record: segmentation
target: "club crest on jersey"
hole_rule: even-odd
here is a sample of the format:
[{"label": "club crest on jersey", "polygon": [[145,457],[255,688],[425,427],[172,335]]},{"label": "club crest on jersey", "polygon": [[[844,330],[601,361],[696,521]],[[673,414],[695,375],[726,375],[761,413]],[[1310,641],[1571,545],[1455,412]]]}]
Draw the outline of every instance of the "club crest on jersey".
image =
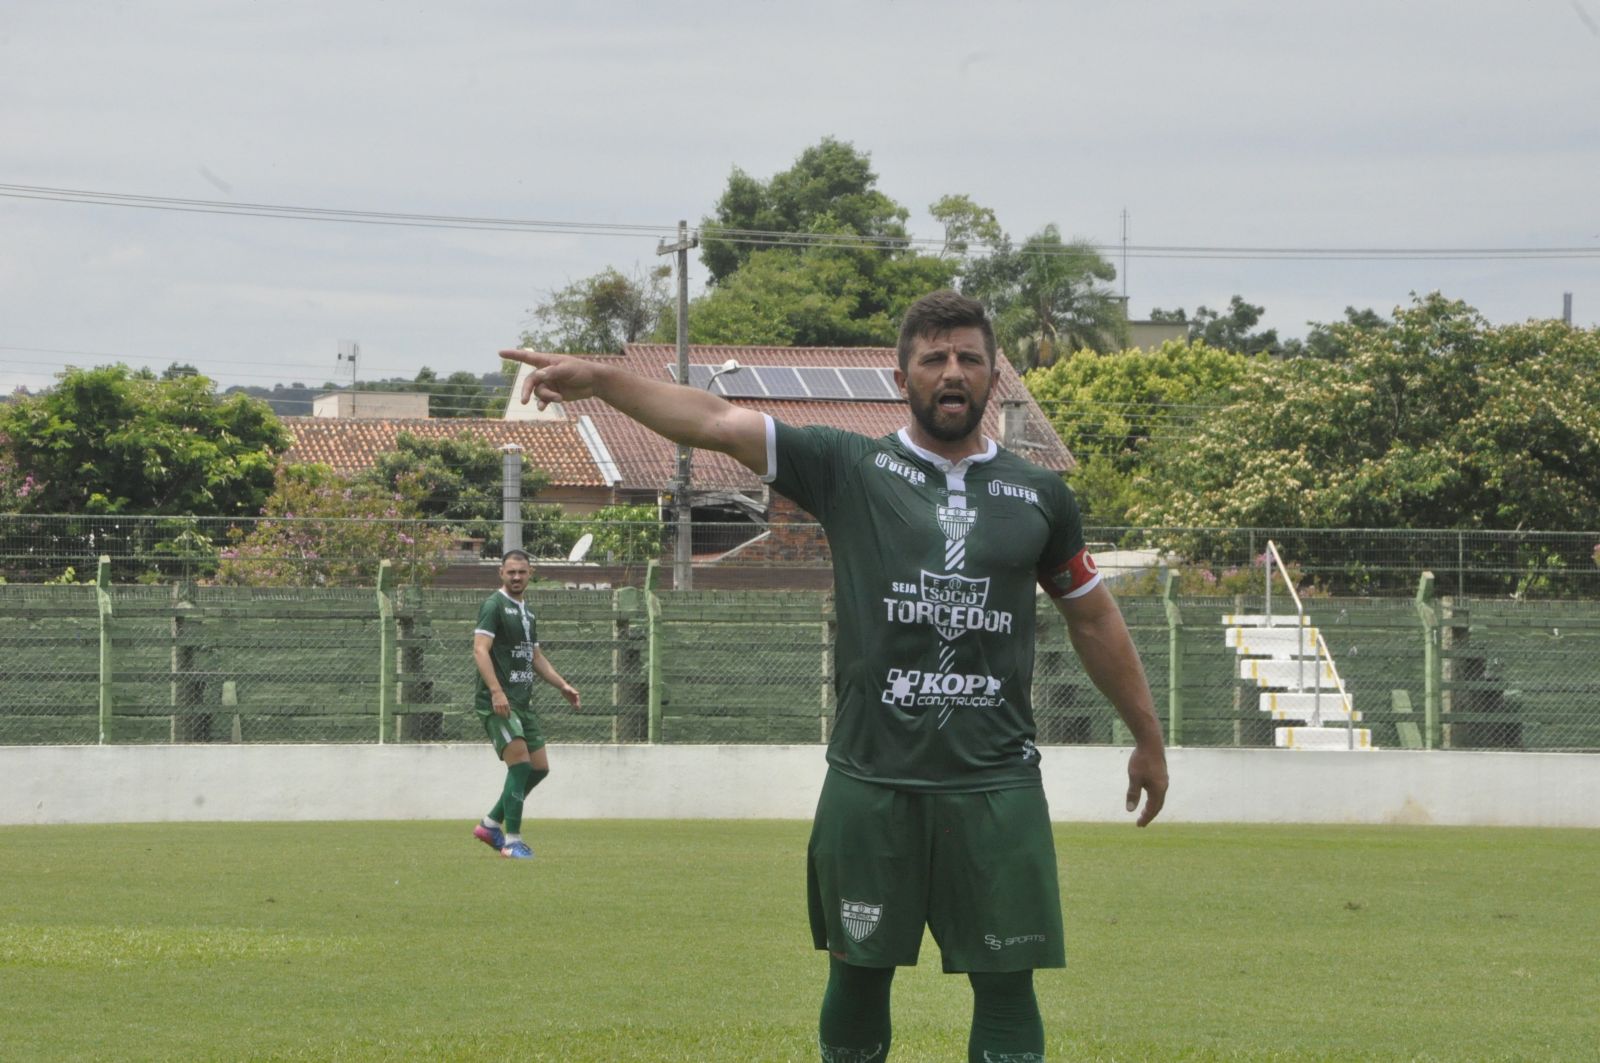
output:
[{"label": "club crest on jersey", "polygon": [[965,539],[975,524],[977,517],[977,511],[969,509],[939,505],[937,509],[937,520],[948,542],[960,542]]},{"label": "club crest on jersey", "polygon": [[[923,601],[939,605],[962,607],[981,610],[987,600],[990,578],[974,579],[954,574],[939,575],[923,570],[921,574],[921,597]],[[967,624],[935,623],[936,630],[946,641],[956,639],[966,628]]]},{"label": "club crest on jersey", "polygon": [[879,925],[883,909],[882,905],[841,899],[841,919],[845,930],[852,940],[859,943],[871,935]]}]

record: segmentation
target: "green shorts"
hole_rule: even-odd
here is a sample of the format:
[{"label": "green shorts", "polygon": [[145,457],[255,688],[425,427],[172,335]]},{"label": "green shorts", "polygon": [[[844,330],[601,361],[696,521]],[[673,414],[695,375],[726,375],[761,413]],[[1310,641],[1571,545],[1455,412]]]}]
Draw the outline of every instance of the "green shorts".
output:
[{"label": "green shorts", "polygon": [[488,736],[493,743],[497,756],[503,756],[506,747],[517,738],[524,739],[530,751],[542,748],[546,743],[537,713],[530,707],[519,707],[512,703],[508,717],[501,717],[494,713],[491,707],[475,703],[475,709]]},{"label": "green shorts", "polygon": [[808,848],[808,896],[814,944],[851,964],[868,967],[916,965],[926,923],[940,947],[945,972],[1005,972],[1065,966],[1062,916],[1055,853],[1047,803],[1042,787],[959,793],[911,792],[870,784],[830,770],[823,786]]}]

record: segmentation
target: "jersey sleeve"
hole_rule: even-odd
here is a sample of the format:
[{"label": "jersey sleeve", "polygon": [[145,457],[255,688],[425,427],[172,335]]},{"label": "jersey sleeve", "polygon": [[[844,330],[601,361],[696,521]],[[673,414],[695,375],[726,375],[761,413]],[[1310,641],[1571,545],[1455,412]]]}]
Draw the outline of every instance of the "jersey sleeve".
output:
[{"label": "jersey sleeve", "polygon": [[499,609],[498,596],[492,596],[484,600],[480,608],[474,631],[474,635],[482,635],[492,638],[496,635]]},{"label": "jersey sleeve", "polygon": [[1100,582],[1101,577],[1087,548],[1082,527],[1081,516],[1075,497],[1065,483],[1057,483],[1055,489],[1046,492],[1051,531],[1037,568],[1037,580],[1044,592],[1052,598],[1075,598],[1087,593]]},{"label": "jersey sleeve", "polygon": [[821,521],[827,522],[838,485],[843,478],[848,459],[849,441],[860,437],[824,426],[792,427],[768,416],[768,476],[764,478],[774,488]]}]

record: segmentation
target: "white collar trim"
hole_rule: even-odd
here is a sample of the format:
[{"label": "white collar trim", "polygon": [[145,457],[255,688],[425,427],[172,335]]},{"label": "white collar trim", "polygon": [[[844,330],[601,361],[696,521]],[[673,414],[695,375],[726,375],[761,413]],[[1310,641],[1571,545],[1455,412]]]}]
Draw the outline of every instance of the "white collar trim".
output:
[{"label": "white collar trim", "polygon": [[998,447],[994,440],[984,436],[985,450],[954,462],[921,447],[912,441],[907,428],[903,427],[898,430],[897,435],[901,443],[923,460],[945,473],[962,472],[971,465],[993,460],[998,455]]}]

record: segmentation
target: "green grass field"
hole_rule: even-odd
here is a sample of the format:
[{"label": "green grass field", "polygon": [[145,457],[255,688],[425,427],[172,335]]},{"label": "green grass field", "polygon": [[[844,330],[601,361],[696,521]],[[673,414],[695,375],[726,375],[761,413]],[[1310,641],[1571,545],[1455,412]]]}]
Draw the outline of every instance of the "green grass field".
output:
[{"label": "green grass field", "polygon": [[[595,1061],[814,1060],[814,1022],[826,965],[810,948],[803,903],[803,822],[573,822],[530,825],[537,862],[504,862],[471,839],[465,822],[0,828],[0,1060],[440,1060]],[[1052,1061],[1600,1060],[1600,832],[1490,829],[1060,825],[1070,968],[1037,977]],[[940,974],[931,939],[920,966],[896,977],[894,1060],[965,1060],[966,980]]]}]

